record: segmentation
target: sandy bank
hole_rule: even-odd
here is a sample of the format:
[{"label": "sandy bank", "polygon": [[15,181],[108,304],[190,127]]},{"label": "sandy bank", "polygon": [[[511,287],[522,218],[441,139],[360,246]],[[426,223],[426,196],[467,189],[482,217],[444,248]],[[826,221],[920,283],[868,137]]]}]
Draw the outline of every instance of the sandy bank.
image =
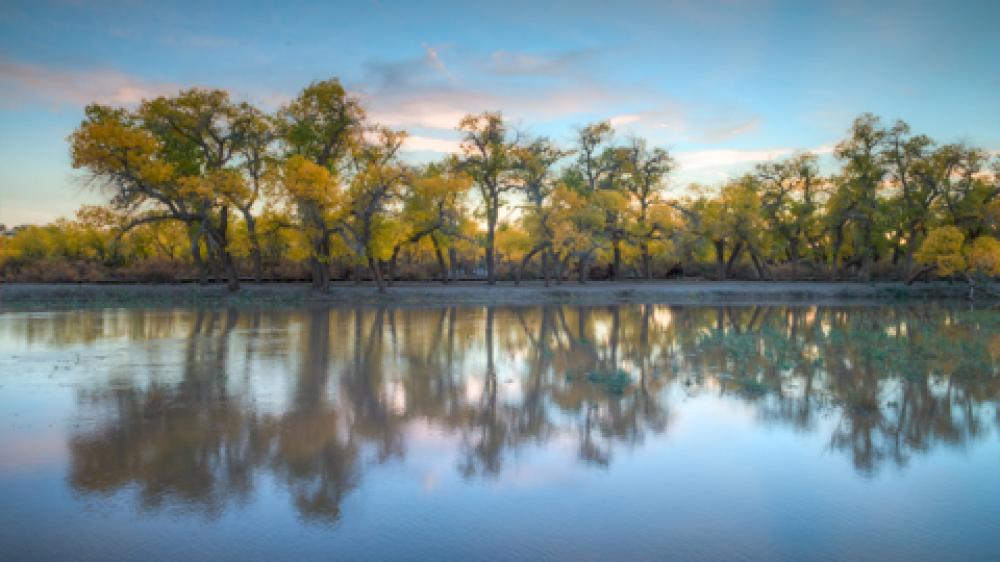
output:
[{"label": "sandy bank", "polygon": [[372,285],[334,284],[326,294],[313,291],[305,284],[283,284],[245,285],[238,293],[230,293],[221,285],[201,286],[193,284],[125,285],[83,284],[0,284],[0,308],[75,306],[218,304],[229,305],[329,303],[377,305],[520,304],[558,303],[603,304],[638,302],[689,304],[704,303],[784,303],[819,304],[846,301],[866,302],[916,299],[963,298],[968,290],[962,284],[935,283],[906,286],[901,283],[862,283],[714,281],[654,281],[650,282],[594,282],[584,285],[570,283],[546,288],[539,282],[522,283],[519,287],[507,281],[491,287],[484,283],[468,282],[449,284],[408,282],[396,284],[384,294],[377,293]]}]

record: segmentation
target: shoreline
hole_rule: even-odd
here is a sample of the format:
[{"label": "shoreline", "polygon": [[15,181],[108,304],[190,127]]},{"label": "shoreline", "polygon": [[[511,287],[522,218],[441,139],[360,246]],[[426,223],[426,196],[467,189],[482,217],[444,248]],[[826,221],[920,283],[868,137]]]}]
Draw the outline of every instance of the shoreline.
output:
[{"label": "shoreline", "polygon": [[583,285],[574,282],[546,287],[539,281],[524,282],[517,286],[507,280],[491,287],[482,282],[456,282],[447,285],[433,282],[399,282],[380,295],[372,284],[334,283],[327,293],[312,291],[308,283],[245,284],[238,292],[229,293],[224,285],[170,284],[65,284],[7,283],[0,285],[0,310],[102,306],[220,305],[225,306],[286,305],[366,305],[437,306],[459,304],[481,305],[554,304],[597,304],[642,303],[674,304],[814,304],[904,302],[914,300],[964,300],[968,291],[965,285],[940,282],[906,285],[900,282],[726,281],[596,281]]}]

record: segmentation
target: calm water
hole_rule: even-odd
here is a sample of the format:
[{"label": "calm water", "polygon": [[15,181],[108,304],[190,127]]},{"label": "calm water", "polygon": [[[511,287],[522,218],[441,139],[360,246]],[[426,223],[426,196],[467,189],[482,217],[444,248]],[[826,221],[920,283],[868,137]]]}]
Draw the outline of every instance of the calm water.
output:
[{"label": "calm water", "polygon": [[124,310],[0,313],[0,559],[133,559],[517,559],[998,559],[1000,549],[1000,313],[929,304],[902,307],[682,307],[656,306],[392,309]]}]

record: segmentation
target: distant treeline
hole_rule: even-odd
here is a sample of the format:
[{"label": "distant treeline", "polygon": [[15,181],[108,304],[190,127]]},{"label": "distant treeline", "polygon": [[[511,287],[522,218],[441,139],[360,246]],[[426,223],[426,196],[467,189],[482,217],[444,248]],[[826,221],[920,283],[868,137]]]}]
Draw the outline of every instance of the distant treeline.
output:
[{"label": "distant treeline", "polygon": [[407,134],[370,122],[358,100],[333,79],[313,83],[280,110],[270,114],[246,102],[234,103],[226,91],[195,89],[147,101],[132,109],[93,104],[69,139],[73,166],[88,173],[93,186],[108,196],[108,205],[83,207],[73,219],[23,229],[2,239],[0,266],[5,280],[41,281],[225,279],[234,291],[242,280],[310,279],[317,289],[326,290],[334,278],[373,279],[381,291],[397,279],[541,278],[547,283],[596,278],[660,278],[679,275],[715,278],[800,279],[914,279],[922,275],[957,276],[975,285],[1000,274],[1000,163],[988,151],[959,144],[940,145],[899,122],[887,126],[871,113],[858,117],[833,152],[840,165],[835,175],[821,175],[813,153],[757,165],[752,171],[719,187],[691,186],[680,197],[668,197],[664,189],[676,165],[669,152],[635,136],[617,139],[609,121],[582,126],[569,146],[511,129],[500,113],[471,114],[460,121],[461,153],[420,166],[399,158]]}]

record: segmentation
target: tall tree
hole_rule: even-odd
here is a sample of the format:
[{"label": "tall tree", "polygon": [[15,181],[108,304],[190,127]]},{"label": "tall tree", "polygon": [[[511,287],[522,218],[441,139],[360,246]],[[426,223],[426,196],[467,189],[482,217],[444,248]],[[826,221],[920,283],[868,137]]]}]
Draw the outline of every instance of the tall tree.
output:
[{"label": "tall tree", "polygon": [[379,292],[385,292],[386,287],[380,263],[381,255],[386,253],[386,215],[389,205],[401,198],[403,188],[411,178],[410,170],[398,161],[398,153],[406,134],[380,127],[370,133],[375,138],[356,149],[353,158],[355,170],[348,186],[345,211],[335,229],[355,253],[361,262],[367,264],[375,280]]},{"label": "tall tree", "polygon": [[843,180],[840,184],[839,211],[842,222],[854,225],[853,241],[858,247],[860,267],[859,277],[864,281],[870,280],[873,266],[878,256],[878,250],[884,243],[884,238],[880,238],[880,193],[887,171],[883,150],[888,133],[882,126],[879,117],[866,113],[854,120],[849,138],[838,144],[834,152],[837,158],[844,162]]},{"label": "tall tree", "polygon": [[590,261],[599,243],[606,241],[612,244],[614,276],[620,270],[621,254],[620,244],[625,235],[618,220],[620,213],[624,211],[625,201],[616,190],[621,185],[615,183],[615,172],[620,161],[610,143],[614,133],[609,120],[592,123],[577,130],[575,151],[577,158],[574,166],[568,170],[565,179],[567,184],[577,190],[585,199],[603,208],[605,217],[601,222],[605,230],[590,242],[591,248],[585,251],[580,247],[579,256],[580,280],[585,283],[589,275]]},{"label": "tall tree", "polygon": [[[643,276],[652,279],[652,261],[650,253],[650,243],[668,229],[672,221],[668,207],[661,205],[660,196],[665,186],[665,179],[675,166],[675,162],[666,150],[659,148],[649,148],[645,139],[633,138],[628,146],[621,151],[624,157],[623,182],[631,197],[633,204],[637,206],[631,230],[639,245]],[[616,272],[620,264],[615,266]],[[621,254],[616,254],[619,260]]]},{"label": "tall tree", "polygon": [[792,279],[798,279],[798,270],[803,249],[808,245],[817,228],[819,207],[817,197],[822,182],[814,154],[802,153],[781,161],[764,163],[757,166],[754,172],[760,189],[761,210],[771,231],[792,267]]},{"label": "tall tree", "polygon": [[554,234],[551,216],[550,198],[557,184],[553,171],[556,163],[571,153],[569,151],[561,150],[547,137],[540,137],[515,150],[515,165],[517,181],[527,202],[523,219],[533,240],[531,247],[523,258],[518,270],[516,280],[520,281],[524,269],[530,260],[537,254],[541,254],[541,268],[544,285],[548,286],[550,282],[550,261],[552,257]]},{"label": "tall tree", "polygon": [[[340,189],[331,184],[346,176],[351,154],[356,147],[362,144],[365,127],[365,114],[358,99],[348,94],[336,78],[311,83],[293,100],[278,111],[275,120],[275,128],[287,156],[297,156],[327,170],[330,176],[322,179],[315,170],[296,162],[294,169],[308,174],[311,182],[326,189]],[[331,195],[315,193],[307,190],[309,197],[299,200],[297,204],[301,215],[309,226],[313,249],[310,258],[314,287],[326,291],[329,287],[330,236],[335,232],[334,217],[329,216],[330,207],[335,205]]]},{"label": "tall tree", "polygon": [[[395,278],[396,266],[400,253],[405,247],[419,243],[426,238],[430,239],[439,267],[443,284],[450,282],[454,253],[454,246],[457,240],[464,237],[462,233],[463,224],[466,220],[463,199],[470,186],[469,178],[462,173],[451,173],[447,166],[432,164],[427,166],[417,174],[404,194],[401,221],[401,230],[394,245],[389,263],[389,281]],[[446,262],[443,249],[448,249],[451,254]]]},{"label": "tall tree", "polygon": [[516,182],[512,181],[514,159],[512,154],[516,141],[512,139],[500,112],[485,112],[478,115],[467,115],[459,123],[458,130],[463,133],[461,148],[463,154],[459,162],[460,169],[470,176],[479,193],[483,204],[487,230],[485,244],[485,256],[488,284],[492,285],[496,283],[496,233],[500,210],[504,204],[503,195],[516,187]]},{"label": "tall tree", "polygon": [[231,165],[245,138],[237,110],[223,90],[190,89],[172,98],[162,97],[143,102],[135,112],[93,104],[86,109],[84,121],[70,137],[73,167],[88,169],[95,180],[111,191],[112,206],[133,217],[126,229],[152,222],[177,220],[186,224],[207,242],[209,250],[225,269],[231,291],[239,288],[238,270],[228,247],[229,207],[227,191],[235,188]]},{"label": "tall tree", "polygon": [[327,168],[319,165],[301,155],[293,155],[283,162],[279,169],[269,177],[275,185],[276,199],[286,201],[297,221],[296,226],[306,238],[309,248],[308,256],[314,289],[325,291],[329,289],[330,277],[329,266],[332,256],[331,237],[335,232],[345,204],[339,178]]}]

